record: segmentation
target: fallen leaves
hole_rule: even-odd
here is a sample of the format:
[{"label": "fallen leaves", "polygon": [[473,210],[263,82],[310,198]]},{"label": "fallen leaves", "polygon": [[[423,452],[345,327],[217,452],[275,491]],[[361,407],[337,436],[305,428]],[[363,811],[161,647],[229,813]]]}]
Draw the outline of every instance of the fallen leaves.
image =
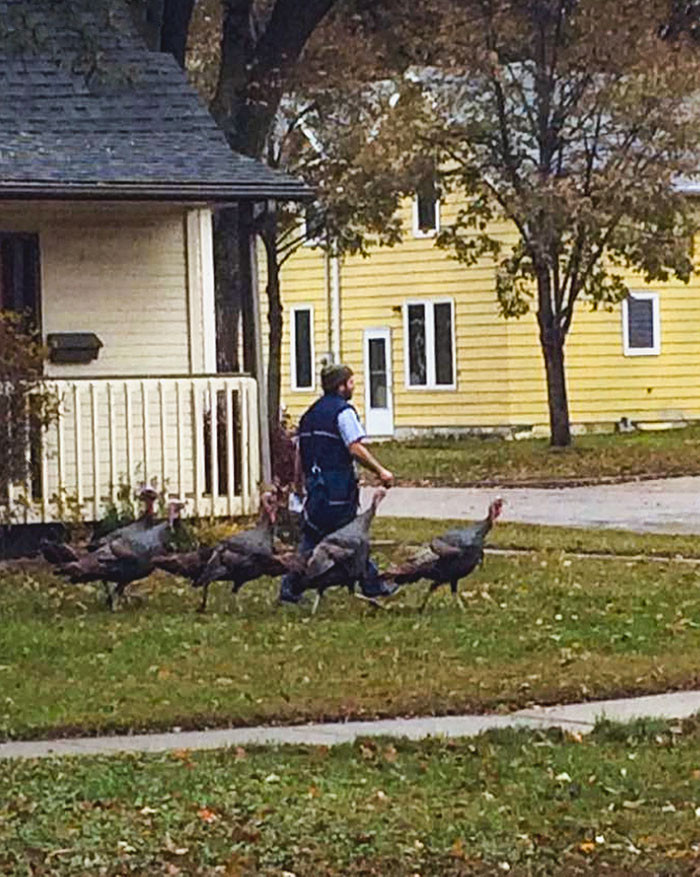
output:
[{"label": "fallen leaves", "polygon": [[189,847],[182,846],[175,843],[172,839],[169,833],[166,833],[164,843],[164,849],[169,853],[178,857],[187,855],[189,851]]},{"label": "fallen leaves", "polygon": [[392,745],[388,745],[384,750],[383,754],[384,760],[388,763],[393,764],[397,762],[398,758],[398,754],[396,748]]}]

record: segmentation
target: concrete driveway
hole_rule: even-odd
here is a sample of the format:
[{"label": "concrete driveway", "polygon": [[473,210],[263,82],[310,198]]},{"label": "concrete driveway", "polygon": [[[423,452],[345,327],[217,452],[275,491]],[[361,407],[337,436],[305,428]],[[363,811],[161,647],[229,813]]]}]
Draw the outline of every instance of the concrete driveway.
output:
[{"label": "concrete driveway", "polygon": [[669,533],[700,533],[700,477],[679,478],[609,485],[554,489],[526,488],[499,489],[485,488],[392,488],[379,510],[379,515],[413,518],[458,519],[462,518],[472,520],[484,517],[490,500],[500,494],[506,502],[502,520],[523,523],[593,528],[614,528],[642,532]]}]

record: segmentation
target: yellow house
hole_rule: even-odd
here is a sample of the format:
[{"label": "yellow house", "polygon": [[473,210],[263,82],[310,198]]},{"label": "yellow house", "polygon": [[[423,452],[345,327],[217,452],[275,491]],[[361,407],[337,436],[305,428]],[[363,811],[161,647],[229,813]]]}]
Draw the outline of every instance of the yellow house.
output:
[{"label": "yellow house", "polygon": [[[285,327],[283,357],[282,405],[295,422],[319,392],[319,372],[324,359],[343,360],[356,369],[358,387],[355,402],[371,435],[403,437],[424,433],[490,431],[548,433],[548,414],[545,376],[534,313],[517,320],[503,320],[497,311],[494,265],[486,260],[468,269],[433,244],[441,222],[449,222],[456,205],[416,198],[402,207],[405,236],[396,248],[375,249],[369,258],[353,257],[335,261],[317,247],[305,246],[286,264],[282,276]],[[676,281],[650,287],[640,278],[630,278],[631,298],[610,311],[592,311],[585,302],[579,302],[566,350],[570,410],[573,428],[611,428],[623,418],[643,424],[700,420],[700,278],[687,285]]]}]

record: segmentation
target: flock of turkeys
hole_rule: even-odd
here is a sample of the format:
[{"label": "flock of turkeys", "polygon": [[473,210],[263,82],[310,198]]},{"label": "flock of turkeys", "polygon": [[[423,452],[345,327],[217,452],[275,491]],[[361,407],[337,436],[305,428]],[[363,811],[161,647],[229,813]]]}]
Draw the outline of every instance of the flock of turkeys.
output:
[{"label": "flock of turkeys", "polygon": [[[255,527],[237,532],[213,546],[186,552],[174,550],[180,528],[182,503],[170,503],[167,520],[158,520],[155,510],[157,492],[146,486],[139,495],[144,507],[142,515],[135,521],[91,542],[80,550],[64,543],[46,542],[41,545],[44,557],[54,568],[55,572],[72,583],[102,582],[106,588],[108,605],[112,609],[130,583],[143,579],[157,568],[189,579],[194,587],[203,590],[199,611],[205,612],[209,587],[212,582],[230,582],[234,595],[245,584],[265,576],[278,576],[288,572],[296,572],[301,590],[315,590],[314,613],[324,592],[331,587],[346,587],[352,592],[366,574],[370,552],[370,530],[376,511],[387,491],[376,489],[370,506],[350,523],[327,536],[310,552],[304,555],[276,544],[277,502],[271,493],[262,496],[260,519]],[[431,543],[406,562],[393,566],[383,573],[383,579],[401,586],[425,579],[431,583],[421,607],[422,612],[435,589],[448,583],[460,608],[464,608],[458,593],[458,583],[483,562],[485,538],[502,511],[503,502],[500,498],[493,501],[484,520],[471,526],[453,529],[433,539]]]}]

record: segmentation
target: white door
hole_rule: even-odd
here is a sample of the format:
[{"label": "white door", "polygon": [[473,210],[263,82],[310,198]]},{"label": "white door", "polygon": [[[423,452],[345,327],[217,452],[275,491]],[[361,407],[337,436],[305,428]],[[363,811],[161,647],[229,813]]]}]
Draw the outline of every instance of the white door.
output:
[{"label": "white door", "polygon": [[392,436],[394,432],[391,357],[391,329],[365,329],[364,336],[365,383],[365,409],[366,429],[369,436]]}]

